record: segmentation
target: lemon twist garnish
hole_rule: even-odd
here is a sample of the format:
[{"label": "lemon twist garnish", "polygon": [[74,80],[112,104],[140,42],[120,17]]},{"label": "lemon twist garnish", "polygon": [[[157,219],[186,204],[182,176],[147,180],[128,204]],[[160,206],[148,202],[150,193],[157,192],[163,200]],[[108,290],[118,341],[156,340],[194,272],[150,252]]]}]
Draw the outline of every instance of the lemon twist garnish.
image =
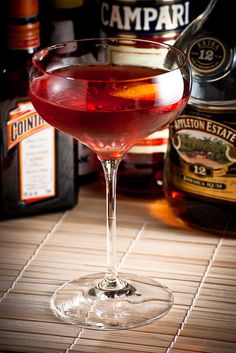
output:
[{"label": "lemon twist garnish", "polygon": [[112,92],[112,95],[116,97],[128,99],[140,99],[145,100],[156,99],[158,94],[157,84],[153,84],[152,83],[148,84],[142,84],[128,87],[128,88]]}]

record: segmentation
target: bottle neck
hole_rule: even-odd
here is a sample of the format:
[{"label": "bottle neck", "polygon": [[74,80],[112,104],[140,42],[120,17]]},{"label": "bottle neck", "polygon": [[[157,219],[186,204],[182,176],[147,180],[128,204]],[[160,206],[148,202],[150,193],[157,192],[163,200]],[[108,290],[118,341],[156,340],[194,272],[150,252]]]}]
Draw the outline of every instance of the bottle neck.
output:
[{"label": "bottle neck", "polygon": [[35,7],[29,7],[36,1],[32,0],[18,0],[22,7],[17,6],[17,12],[14,6],[13,0],[9,1],[10,11],[9,9],[6,25],[6,49],[3,55],[3,62],[1,66],[1,72],[0,72],[2,84],[4,88],[2,96],[5,99],[13,98],[17,96],[20,97],[28,96],[28,70],[30,66],[32,56],[38,49],[40,45],[40,30],[39,21],[37,15],[39,14],[35,11]]},{"label": "bottle neck", "polygon": [[17,19],[15,18],[21,19],[33,17],[37,17],[39,12],[39,0],[8,0],[8,6],[7,4],[8,12],[8,17],[12,19]]},{"label": "bottle neck", "polygon": [[56,9],[61,9],[63,10],[68,9],[72,9],[72,10],[82,6],[84,4],[84,0],[52,0],[52,6]]},{"label": "bottle neck", "polygon": [[38,0],[17,0],[17,3],[13,0],[9,0],[8,7],[7,35],[7,48],[10,50],[17,50],[29,52],[33,53],[40,45],[40,27],[38,18],[39,10],[38,4]]},{"label": "bottle neck", "polygon": [[8,25],[8,35],[7,46],[9,50],[22,50],[33,53],[40,45],[40,30],[39,21],[37,20],[35,21],[30,22],[23,24],[18,24],[13,22]]},{"label": "bottle neck", "polygon": [[225,0],[210,0],[208,5],[204,11],[200,14],[196,20],[199,19],[201,24],[205,22],[205,20],[207,20],[209,16],[213,19],[213,21],[219,20],[219,24],[218,22],[219,28],[222,26],[222,18],[223,20],[224,26],[231,26],[232,24],[231,22],[234,17],[234,12],[230,11],[227,7],[225,3]]}]

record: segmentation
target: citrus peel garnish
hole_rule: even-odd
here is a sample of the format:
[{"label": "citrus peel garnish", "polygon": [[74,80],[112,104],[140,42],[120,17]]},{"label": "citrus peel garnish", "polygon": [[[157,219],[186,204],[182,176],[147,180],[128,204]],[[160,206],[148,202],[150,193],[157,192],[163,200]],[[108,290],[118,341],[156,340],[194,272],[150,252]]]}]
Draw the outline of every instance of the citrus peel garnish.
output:
[{"label": "citrus peel garnish", "polygon": [[156,99],[158,91],[157,88],[157,84],[153,84],[151,83],[149,84],[143,84],[131,86],[125,89],[118,90],[112,92],[112,96],[119,97],[117,98],[132,99],[151,100],[152,100]]}]

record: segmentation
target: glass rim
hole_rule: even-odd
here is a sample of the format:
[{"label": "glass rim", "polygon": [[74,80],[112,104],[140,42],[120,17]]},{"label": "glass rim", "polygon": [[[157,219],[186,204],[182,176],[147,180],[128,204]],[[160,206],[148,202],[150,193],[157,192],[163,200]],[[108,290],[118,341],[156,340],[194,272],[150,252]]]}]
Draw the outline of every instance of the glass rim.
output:
[{"label": "glass rim", "polygon": [[[182,58],[182,62],[174,68],[169,71],[166,71],[157,75],[156,74],[134,79],[124,79],[118,80],[114,78],[114,82],[133,82],[143,81],[157,76],[166,75],[174,72],[189,64],[188,63],[187,55],[181,50],[173,45],[157,41],[146,39],[136,38],[114,37],[105,37],[103,38],[95,37],[93,38],[84,38],[65,41],[56,44],[50,45],[38,50],[32,57],[31,62],[32,66],[38,69],[42,73],[53,76],[58,77],[62,79],[69,80],[76,80],[75,78],[69,77],[65,77],[58,75],[53,71],[49,71],[45,69],[38,63],[40,60],[48,55],[48,53],[54,50],[61,49],[68,44],[78,43],[85,42],[103,42],[109,45],[113,43],[139,43],[152,44],[154,48],[161,48],[177,52],[178,56]],[[102,80],[90,79],[88,80],[79,78],[80,81],[89,82],[107,82]],[[150,66],[150,68],[157,69],[160,67]],[[65,69],[72,65],[67,65],[69,66],[64,66]],[[113,81],[109,80],[108,82],[112,83]],[[87,66],[84,64],[80,66]],[[93,66],[97,66],[94,63]]]}]

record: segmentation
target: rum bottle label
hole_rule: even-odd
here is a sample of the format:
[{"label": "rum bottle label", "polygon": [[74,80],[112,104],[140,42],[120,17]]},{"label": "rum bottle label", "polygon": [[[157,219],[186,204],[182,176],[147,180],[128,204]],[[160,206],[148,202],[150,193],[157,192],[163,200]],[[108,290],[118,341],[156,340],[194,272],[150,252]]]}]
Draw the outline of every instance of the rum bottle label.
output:
[{"label": "rum bottle label", "polygon": [[189,105],[184,114],[177,118],[170,128],[170,137],[175,156],[172,154],[171,172],[173,185],[178,189],[189,193],[208,197],[213,199],[229,201],[235,201],[236,189],[236,134],[235,123],[236,108],[228,109],[218,109],[197,107]]}]

